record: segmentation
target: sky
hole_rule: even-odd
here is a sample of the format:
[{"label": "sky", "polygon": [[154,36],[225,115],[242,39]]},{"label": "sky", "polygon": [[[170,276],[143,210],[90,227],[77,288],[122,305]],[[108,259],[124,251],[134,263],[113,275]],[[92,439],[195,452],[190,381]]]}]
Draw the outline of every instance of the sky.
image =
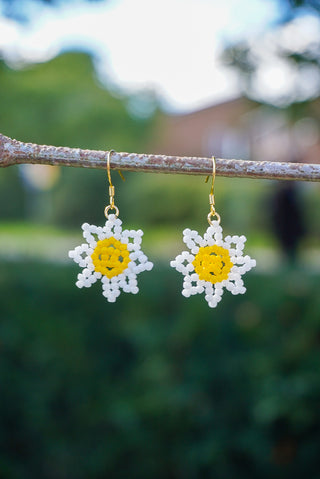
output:
[{"label": "sky", "polygon": [[95,51],[98,60],[96,64],[100,78],[117,88],[123,89],[128,93],[135,93],[145,89],[155,91],[165,109],[177,112],[190,111],[232,98],[239,94],[239,85],[235,74],[221,64],[220,55],[226,45],[248,37],[253,39],[267,31],[279,17],[278,2],[271,0],[111,0],[107,2],[88,4],[80,0],[71,5],[58,8],[44,7],[33,16],[34,20],[26,26],[0,16],[0,50],[8,62],[15,65],[26,62],[41,62],[52,58],[64,49],[79,48]]}]

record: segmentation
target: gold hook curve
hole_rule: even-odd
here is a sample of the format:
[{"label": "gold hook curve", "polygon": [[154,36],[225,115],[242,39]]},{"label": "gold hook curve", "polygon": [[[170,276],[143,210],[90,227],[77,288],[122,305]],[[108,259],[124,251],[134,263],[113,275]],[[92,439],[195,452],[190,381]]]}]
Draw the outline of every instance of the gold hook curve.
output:
[{"label": "gold hook curve", "polygon": [[[214,186],[215,179],[216,173],[216,165],[215,158],[216,157],[212,156],[212,179],[211,190],[209,196],[210,211],[208,215],[208,221],[211,226],[213,224],[211,218],[216,217],[219,224],[220,222],[220,215],[216,212],[215,207]],[[206,179],[206,183],[208,180],[210,175],[208,175]]]},{"label": "gold hook curve", "polygon": [[116,153],[115,152],[112,148],[108,153],[107,158],[107,172],[109,184],[110,187],[113,187],[112,180],[111,181],[110,164],[110,160],[112,153]]},{"label": "gold hook curve", "polygon": [[[215,180],[216,170],[216,165],[215,158],[216,157],[212,156],[212,164],[213,162],[212,169],[212,181],[211,190],[210,194],[213,195],[214,184]],[[211,175],[208,175],[206,178],[205,183],[207,183]]]},{"label": "gold hook curve", "polygon": [[[111,149],[108,153],[107,158],[107,170],[109,183],[111,187],[113,186],[112,183],[111,179],[110,166],[110,162],[111,156],[114,152],[115,154],[115,150]],[[125,179],[121,171],[122,170],[118,170],[118,172],[122,180],[125,181]]]},{"label": "gold hook curve", "polygon": [[[115,215],[117,218],[119,214],[119,210],[117,207],[114,202],[115,190],[115,188],[113,184],[112,184],[110,168],[110,161],[112,153],[115,153],[115,151],[111,149],[108,153],[107,158],[107,172],[109,184],[109,194],[110,200],[109,198],[110,203],[105,209],[104,211],[106,218],[109,218],[109,214],[108,214],[110,210],[115,210]],[[125,181],[125,179],[122,174],[122,173],[119,169],[118,171],[119,173],[121,178]]]}]

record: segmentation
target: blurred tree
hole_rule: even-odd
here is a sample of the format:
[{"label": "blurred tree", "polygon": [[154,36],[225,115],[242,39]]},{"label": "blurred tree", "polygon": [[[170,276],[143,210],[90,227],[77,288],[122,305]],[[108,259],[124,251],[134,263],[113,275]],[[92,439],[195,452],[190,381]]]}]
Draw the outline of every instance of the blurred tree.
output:
[{"label": "blurred tree", "polygon": [[[0,11],[3,15],[21,22],[25,22],[31,20],[37,10],[35,10],[34,6],[38,9],[41,5],[59,6],[70,3],[74,3],[75,0],[0,0]],[[91,3],[102,1],[103,0],[85,0],[86,2]]]},{"label": "blurred tree", "polygon": [[[61,55],[49,62],[30,66],[17,70],[11,69],[4,62],[0,62],[0,132],[9,136],[27,142],[106,150],[108,146],[119,151],[144,152],[151,148],[153,135],[157,132],[157,102],[148,92],[132,97],[111,94],[95,77],[92,57],[84,53],[69,53]],[[205,215],[198,213],[208,209],[206,189],[203,178],[197,178],[181,175],[167,175],[125,174],[127,181],[123,184],[116,172],[113,176],[117,193],[116,202],[121,212],[127,212],[127,219],[134,224],[156,228],[174,226],[183,229],[192,223],[196,227],[205,225]],[[106,175],[104,171],[78,168],[62,168],[60,181],[50,194],[52,216],[43,214],[43,221],[77,227],[85,220],[100,223],[103,219],[103,208],[108,200]],[[245,216],[247,231],[254,226],[256,231],[260,216],[258,201],[252,199],[265,190],[261,182],[239,181],[237,199],[229,183],[221,179],[219,183],[219,211],[224,210],[230,229],[243,227],[243,212],[249,202],[256,210]],[[0,172],[0,219],[30,219],[27,209],[26,195],[30,193],[23,190],[19,167],[11,167]],[[153,115],[146,116],[145,111],[150,112],[150,102],[153,102]]]},{"label": "blurred tree", "polygon": [[[278,0],[280,15],[277,26],[270,35],[253,39],[247,38],[225,48],[222,57],[223,62],[238,73],[243,94],[250,97],[266,103],[274,103],[280,106],[286,106],[312,100],[320,95],[320,50],[319,27],[312,23],[312,17],[316,18],[320,16],[320,2],[316,0]],[[282,70],[287,79],[282,90],[274,95],[268,95],[271,88],[264,88],[260,81],[272,83],[276,83],[275,74],[269,76],[268,70],[272,66],[273,72]],[[303,34],[308,30],[308,35]]]},{"label": "blurred tree", "polygon": [[282,22],[288,21],[295,17],[296,15],[300,14],[301,10],[309,11],[316,14],[320,14],[320,4],[319,0],[278,0],[278,1],[283,13],[282,18]]},{"label": "blurred tree", "polygon": [[[59,56],[49,62],[25,67],[19,70],[11,69],[4,62],[0,62],[0,132],[9,136],[27,142],[106,150],[109,145],[117,151],[141,152],[152,151],[152,139],[157,130],[157,100],[148,92],[132,97],[111,94],[95,77],[92,57],[84,53],[73,53],[69,52]],[[205,225],[205,216],[208,206],[206,188],[203,178],[180,175],[147,175],[143,173],[124,174],[127,180],[124,185],[116,172],[113,176],[117,193],[116,202],[124,219],[143,227],[169,227],[173,225],[182,229],[192,224],[201,228]],[[43,221],[77,227],[85,220],[100,223],[103,219],[103,208],[108,200],[106,175],[104,171],[78,168],[62,168],[60,181],[49,194],[52,202],[52,215],[43,214]],[[266,183],[239,180],[236,197],[230,182],[219,179],[219,211],[224,211],[230,230],[241,228],[246,220],[246,230],[262,228],[259,202],[253,199],[264,190]],[[23,190],[19,167],[11,167],[0,172],[0,219],[30,219],[27,208],[26,195],[30,193]],[[145,111],[150,112],[150,102],[153,102],[154,115],[146,116]],[[252,213],[244,215],[248,204],[252,205]]]},{"label": "blurred tree", "polygon": [[[73,147],[97,149],[106,149],[109,144],[116,150],[125,151],[139,151],[151,134],[152,118],[136,117],[131,111],[130,98],[119,94],[113,95],[95,79],[91,56],[83,53],[64,53],[50,62],[27,67],[18,71],[9,68],[5,63],[0,61],[0,131],[19,140],[45,144],[63,145]],[[99,211],[98,202],[107,201],[106,178],[98,171],[72,168],[63,170],[61,179],[54,193],[54,214],[56,220],[65,223],[79,224],[79,217],[83,218],[91,211]],[[0,209],[0,217],[24,217],[23,196],[18,193],[18,168],[1,172]],[[7,195],[11,190],[16,192],[15,200],[7,202]]]},{"label": "blurred tree", "polygon": [[[303,119],[310,126],[302,132],[305,139],[307,130],[310,134],[312,124],[318,136],[320,118],[319,101],[314,100],[320,96],[320,4],[319,0],[278,0],[280,15],[277,24],[273,25],[273,29],[259,37],[253,38],[248,37],[234,44],[229,45],[222,54],[222,61],[238,74],[239,83],[243,95],[269,105],[277,107],[287,122],[287,129],[291,126],[297,128],[297,121]],[[293,186],[286,185],[281,191],[276,187],[271,202],[270,223],[288,259],[293,260],[300,241],[313,223],[313,220],[306,220],[297,209],[294,197],[296,193]],[[303,150],[293,149],[289,151],[291,161],[304,161]],[[299,187],[295,184],[295,190]]]},{"label": "blurred tree", "polygon": [[111,93],[97,79],[94,75],[93,58],[85,53],[75,52],[67,52],[46,63],[29,66],[19,70],[10,69],[5,63],[0,61],[0,100],[1,104],[0,129],[2,133],[23,141],[97,149],[105,147],[107,143],[112,143],[114,149],[137,149],[144,134],[144,128],[148,123],[148,119],[133,117],[128,111],[128,103],[131,99],[117,92],[117,95]]}]

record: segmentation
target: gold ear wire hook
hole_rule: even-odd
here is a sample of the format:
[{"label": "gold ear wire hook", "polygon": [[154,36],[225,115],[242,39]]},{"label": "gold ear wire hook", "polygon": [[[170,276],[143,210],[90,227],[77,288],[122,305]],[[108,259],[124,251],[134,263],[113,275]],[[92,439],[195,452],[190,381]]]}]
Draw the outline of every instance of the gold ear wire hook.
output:
[{"label": "gold ear wire hook", "polygon": [[[114,214],[117,218],[119,214],[119,210],[115,204],[114,205],[115,188],[113,184],[112,184],[110,168],[110,161],[112,153],[116,153],[115,152],[114,150],[110,150],[108,153],[107,158],[107,172],[109,184],[109,191],[110,203],[105,209],[105,215],[108,219],[108,213],[110,209],[114,209],[116,213]],[[119,170],[118,169],[119,174],[123,181],[125,181],[125,179],[121,171]]]},{"label": "gold ear wire hook", "polygon": [[[209,196],[209,200],[210,204],[214,205],[214,193],[213,195],[214,187],[215,177],[216,169],[216,165],[215,158],[213,155],[212,158],[213,167],[212,174],[212,179],[211,190]],[[206,178],[205,182],[207,183],[209,179],[210,175],[209,174]],[[212,203],[211,201],[212,199]]]},{"label": "gold ear wire hook", "polygon": [[[216,157],[212,156],[212,168],[213,166],[212,173],[212,179],[211,190],[209,196],[210,211],[208,215],[208,221],[211,226],[212,224],[211,217],[217,216],[216,217],[219,224],[220,222],[220,215],[216,212],[215,208],[214,187],[215,178],[216,172],[216,165],[215,158]],[[208,175],[205,181],[207,183],[210,176],[211,175]]]},{"label": "gold ear wire hook", "polygon": [[118,172],[122,180],[125,181],[125,178],[121,170],[118,170]]},{"label": "gold ear wire hook", "polygon": [[110,159],[113,152],[114,154],[114,150],[110,150],[108,153],[107,158],[107,172],[109,184],[109,188],[110,204],[111,208],[114,208],[114,201],[115,189],[112,183],[111,177],[110,166]]},{"label": "gold ear wire hook", "polygon": [[[112,184],[111,178],[110,167],[110,161],[112,153],[115,153],[115,149],[114,151],[113,149],[108,152],[107,161],[107,168],[108,178],[110,186],[114,186]],[[125,181],[125,179],[121,170],[118,170],[118,172],[122,180]]]}]

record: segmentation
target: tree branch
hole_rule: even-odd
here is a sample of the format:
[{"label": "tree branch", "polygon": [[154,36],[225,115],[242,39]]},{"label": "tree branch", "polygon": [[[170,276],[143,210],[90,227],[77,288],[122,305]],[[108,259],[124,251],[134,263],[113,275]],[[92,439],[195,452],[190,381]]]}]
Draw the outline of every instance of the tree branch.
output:
[{"label": "tree branch", "polygon": [[[38,164],[107,169],[107,151],[86,150],[75,148],[47,146],[20,142],[0,134],[0,167],[5,167],[17,164]],[[270,162],[264,161],[250,161],[216,158],[216,176],[270,179],[314,181],[320,181],[320,164],[314,164]],[[110,168],[131,171],[139,171],[157,173],[208,175],[212,173],[212,159],[202,157],[182,157],[148,154],[141,154],[116,152],[111,155]]]}]

